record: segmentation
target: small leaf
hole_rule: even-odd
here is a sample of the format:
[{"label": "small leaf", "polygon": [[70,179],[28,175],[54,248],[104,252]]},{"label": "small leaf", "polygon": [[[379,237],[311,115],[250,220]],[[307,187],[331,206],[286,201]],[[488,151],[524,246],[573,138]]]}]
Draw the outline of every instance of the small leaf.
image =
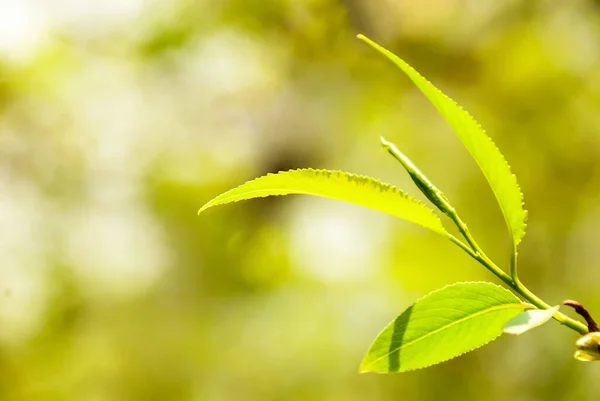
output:
[{"label": "small leaf", "polygon": [[402,152],[392,143],[380,137],[384,149],[400,162],[407,172],[415,184],[424,195],[442,212],[449,215],[454,211],[447,198]]},{"label": "small leaf", "polygon": [[438,216],[426,205],[395,187],[372,178],[338,171],[306,169],[301,169],[266,175],[245,183],[216,197],[201,208],[199,213],[211,207],[238,201],[262,197],[293,194],[303,194],[319,196],[344,201],[377,210],[413,222],[440,234],[448,236]]},{"label": "small leaf", "polygon": [[375,372],[379,373],[402,372],[427,367],[453,358],[486,344],[502,334],[502,327],[505,322],[520,313],[526,306],[511,292],[495,284],[484,282],[470,282],[453,284],[426,295],[406,310],[380,333],[365,356],[360,367],[360,372]]},{"label": "small leaf", "polygon": [[508,226],[512,241],[515,247],[520,242],[525,233],[527,213],[523,206],[523,196],[519,187],[517,181],[504,157],[494,143],[486,134],[480,125],[463,109],[422,76],[411,66],[391,52],[362,35],[358,35],[359,38],[384,55],[404,72],[409,77],[436,108],[454,130],[478,165],[489,183],[498,201]]},{"label": "small leaf", "polygon": [[519,335],[525,332],[542,325],[552,319],[553,314],[559,310],[559,305],[545,310],[537,309],[528,310],[518,315],[506,323],[503,328],[504,333],[515,335]]}]

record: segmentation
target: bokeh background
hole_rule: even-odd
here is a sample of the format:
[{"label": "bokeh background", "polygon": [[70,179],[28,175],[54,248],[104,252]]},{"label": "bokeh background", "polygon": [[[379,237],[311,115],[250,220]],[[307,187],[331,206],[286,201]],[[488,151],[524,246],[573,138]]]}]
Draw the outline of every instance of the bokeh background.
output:
[{"label": "bokeh background", "polygon": [[506,268],[510,249],[503,219],[482,174],[444,121],[401,72],[354,37],[363,32],[396,52],[472,113],[495,140],[517,174],[530,214],[528,232],[520,249],[522,279],[552,305],[573,297],[600,314],[600,2],[589,0],[125,0],[99,1],[55,0],[0,0],[0,400],[135,400],[330,400],[598,400],[600,363],[578,363],[572,357],[576,334],[554,322],[518,338],[502,337],[486,347],[430,369],[395,375],[357,374],[360,361],[375,335],[413,301],[435,288],[461,280],[497,280],[450,243],[420,227],[350,204],[301,196],[255,200],[214,209],[198,217],[198,207],[221,192],[262,174],[301,167],[330,168],[377,176],[422,198],[398,164],[380,150],[379,135],[394,141],[449,196],[491,257]]}]

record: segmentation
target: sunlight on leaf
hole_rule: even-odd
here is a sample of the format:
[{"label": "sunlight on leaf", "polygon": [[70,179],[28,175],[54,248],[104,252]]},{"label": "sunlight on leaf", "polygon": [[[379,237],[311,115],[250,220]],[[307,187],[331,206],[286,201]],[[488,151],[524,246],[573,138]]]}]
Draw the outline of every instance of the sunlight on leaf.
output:
[{"label": "sunlight on leaf", "polygon": [[522,312],[526,305],[508,290],[494,284],[485,282],[470,282],[450,285],[426,295],[406,310],[380,333],[368,351],[361,364],[360,371],[381,373],[400,372],[423,368],[451,359],[482,346],[498,337],[502,332],[502,327],[505,322]]},{"label": "sunlight on leaf", "polygon": [[519,187],[517,181],[504,157],[494,143],[486,134],[480,125],[463,109],[422,76],[411,66],[391,52],[362,35],[358,35],[359,38],[381,53],[401,69],[416,85],[431,102],[454,130],[478,165],[489,183],[498,201],[508,226],[512,241],[515,246],[520,242],[525,233],[527,213],[523,206],[523,196]]},{"label": "sunlight on leaf", "polygon": [[203,206],[199,211],[200,213],[211,207],[238,201],[262,197],[295,194],[302,194],[319,196],[344,201],[363,206],[389,214],[423,226],[445,236],[448,235],[436,213],[421,202],[392,185],[383,183],[373,178],[338,171],[307,169],[301,169],[271,174],[257,178],[220,195]]}]

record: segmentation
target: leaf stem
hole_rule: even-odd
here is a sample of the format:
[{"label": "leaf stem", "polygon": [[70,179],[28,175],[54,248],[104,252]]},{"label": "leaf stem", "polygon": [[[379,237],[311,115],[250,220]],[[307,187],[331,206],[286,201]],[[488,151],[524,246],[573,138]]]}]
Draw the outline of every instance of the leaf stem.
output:
[{"label": "leaf stem", "polygon": [[[464,249],[468,248],[458,240],[454,241],[452,235],[450,239],[462,249],[500,279],[514,291],[539,309],[549,309],[550,305],[545,302],[528,289],[525,285],[522,284],[516,275],[512,276],[507,274],[494,263],[483,251],[476,242],[465,223],[460,218],[452,207],[452,213],[448,215],[453,221],[459,230],[471,245],[471,249]],[[560,312],[556,312],[553,317],[558,322],[582,334],[588,333],[588,329],[584,324],[571,318]],[[513,265],[511,262],[511,273],[513,273]],[[515,260],[514,266],[517,265]]]},{"label": "leaf stem", "polygon": [[517,249],[516,245],[513,245],[511,254],[510,265],[510,275],[513,279],[514,281],[518,283],[519,281],[517,271],[517,255],[518,257]]},{"label": "leaf stem", "polygon": [[471,247],[470,252],[467,253],[505,283],[512,288],[513,282],[512,278],[490,260],[478,245],[467,226],[457,213],[453,207],[448,215],[452,220]]},{"label": "leaf stem", "polygon": [[449,239],[472,257],[477,260],[477,256],[476,254],[472,249],[472,248],[467,245],[453,235],[448,233],[448,235]]},{"label": "leaf stem", "polygon": [[[448,234],[450,240],[491,272],[515,292],[539,309],[550,309],[549,305],[533,293],[521,283],[517,275],[517,251],[516,246],[513,247],[510,265],[510,275],[496,265],[482,250],[470,232],[466,224],[460,217],[448,199],[402,152],[392,143],[381,137],[381,142],[385,151],[391,154],[395,159],[401,163],[419,189],[435,206],[452,220],[469,245],[452,235]],[[585,325],[571,318],[560,312],[555,312],[553,318],[562,324],[584,335],[588,330]]]}]

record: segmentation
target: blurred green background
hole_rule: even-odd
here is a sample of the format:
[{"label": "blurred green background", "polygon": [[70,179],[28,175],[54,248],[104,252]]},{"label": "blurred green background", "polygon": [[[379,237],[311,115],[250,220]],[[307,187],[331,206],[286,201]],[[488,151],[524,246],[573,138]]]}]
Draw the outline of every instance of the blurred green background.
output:
[{"label": "blurred green background", "polygon": [[415,299],[445,284],[468,280],[497,280],[450,243],[418,226],[349,204],[301,196],[255,200],[214,209],[198,217],[197,208],[221,192],[259,175],[299,167],[331,168],[372,175],[399,186],[422,198],[400,166],[380,150],[379,135],[393,141],[450,197],[488,254],[505,268],[509,260],[508,237],[501,214],[482,174],[441,117],[400,71],[354,37],[362,32],[396,52],[472,113],[489,132],[516,172],[530,213],[528,232],[520,249],[522,280],[552,305],[572,297],[600,315],[600,227],[600,2],[589,0],[126,0],[77,2],[73,0],[0,0],[0,400],[217,400],[449,400],[598,400],[600,364],[575,362],[572,356],[577,335],[554,322],[518,338],[504,337],[479,350],[430,369],[395,375],[357,374],[360,360],[377,333]]}]

